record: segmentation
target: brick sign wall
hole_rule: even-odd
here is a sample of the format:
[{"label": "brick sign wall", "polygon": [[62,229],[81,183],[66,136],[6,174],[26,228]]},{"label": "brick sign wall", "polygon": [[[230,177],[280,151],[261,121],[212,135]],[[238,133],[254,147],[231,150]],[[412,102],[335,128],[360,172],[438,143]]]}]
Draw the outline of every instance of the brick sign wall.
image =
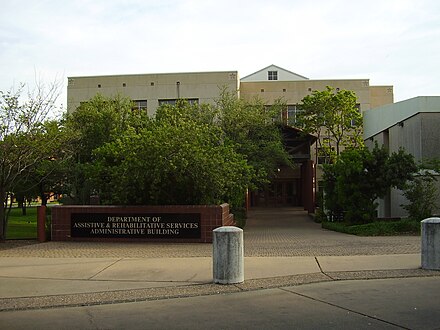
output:
[{"label": "brick sign wall", "polygon": [[111,206],[52,206],[52,240],[57,241],[140,241],[173,242],[212,242],[212,230],[222,226],[235,225],[233,217],[229,212],[229,204],[223,204],[219,206],[141,206],[137,207],[131,206],[127,207]]}]

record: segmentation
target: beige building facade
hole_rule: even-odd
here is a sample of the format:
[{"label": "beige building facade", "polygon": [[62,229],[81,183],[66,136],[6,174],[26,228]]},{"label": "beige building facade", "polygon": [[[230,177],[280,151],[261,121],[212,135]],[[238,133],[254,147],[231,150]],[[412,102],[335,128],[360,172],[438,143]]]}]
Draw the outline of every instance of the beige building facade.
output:
[{"label": "beige building facade", "polygon": [[[288,106],[292,107],[290,116],[294,115],[294,107],[301,103],[302,99],[316,90],[325,90],[327,86],[333,87],[337,90],[352,90],[356,95],[361,112],[384,105],[394,103],[393,86],[370,86],[369,79],[322,79],[316,80],[307,78],[301,75],[286,70],[275,65],[271,65],[263,69],[241,79],[240,84],[240,97],[245,99],[260,98],[264,100],[268,104],[272,104],[278,100],[283,100]],[[288,122],[294,126],[294,121],[291,117]]]},{"label": "beige building facade", "polygon": [[[297,112],[301,111],[299,106],[303,98],[316,90],[323,91],[328,85],[336,90],[351,90],[357,95],[357,105],[361,113],[377,107],[394,103],[393,86],[371,86],[368,79],[325,79],[314,80],[271,64],[267,67],[241,79],[240,84],[240,97],[249,100],[256,98],[264,100],[269,105],[280,100],[287,105],[287,109],[281,116],[280,120],[295,128]],[[295,187],[293,194],[304,189],[300,186],[304,184],[304,173],[298,169],[297,171],[280,172],[278,178],[272,182],[265,193],[269,200],[275,200],[275,205],[284,205],[280,201],[292,199],[289,194],[292,190],[289,185],[292,181]],[[310,159],[312,164],[301,162],[301,168],[312,167],[313,177],[311,183],[314,197],[318,191],[322,175],[322,169],[318,162],[326,160],[317,157],[317,142],[310,149]]]},{"label": "beige building facade", "polygon": [[295,106],[301,103],[301,100],[315,90],[323,90],[328,86],[343,90],[351,90],[355,92],[362,112],[374,108],[388,104],[393,103],[393,86],[370,86],[369,79],[310,79],[274,65],[265,68],[245,77],[240,80],[237,71],[173,73],[143,74],[95,76],[69,77],[67,91],[67,112],[72,112],[83,102],[87,101],[98,93],[107,96],[124,95],[134,100],[138,106],[147,109],[149,114],[154,114],[157,108],[164,103],[171,103],[178,99],[186,99],[191,102],[206,103],[213,103],[224,87],[233,92],[237,92],[237,96],[246,99],[259,98],[263,100],[269,105],[278,100],[283,100],[288,106]]},{"label": "beige building facade", "polygon": [[131,98],[135,103],[139,107],[147,110],[150,115],[153,115],[158,107],[162,104],[167,103],[173,103],[178,99],[185,99],[190,102],[205,103],[214,103],[215,99],[219,97],[220,90],[225,87],[232,91],[238,91],[239,87],[238,71],[226,71],[224,72],[204,72],[182,73],[146,74],[120,75],[73,77],[68,77],[67,98],[67,111],[72,112],[79,106],[81,102],[85,102],[99,93],[105,96],[111,97],[119,94]]},{"label": "beige building facade", "polygon": [[[241,79],[236,71],[147,74],[76,77],[68,77],[67,105],[68,112],[72,112],[83,102],[87,101],[98,93],[107,96],[123,95],[132,98],[137,107],[144,109],[152,116],[161,104],[172,104],[178,99],[185,99],[192,102],[213,104],[224,88],[247,100],[257,98],[263,100],[268,106],[282,100],[287,106],[286,111],[281,116],[282,122],[294,129],[299,105],[304,97],[316,90],[323,90],[330,86],[336,89],[354,91],[358,98],[357,102],[361,112],[380,106],[393,103],[393,86],[370,86],[369,79],[324,79],[314,80],[274,65],[271,65]],[[283,133],[294,160],[299,165],[296,170],[280,169],[279,175],[265,191],[255,192],[253,201],[255,205],[278,206],[303,206],[312,211],[314,204],[313,197],[317,187],[317,180],[320,176],[319,168],[314,163],[316,151],[313,145],[317,139],[311,136],[304,138],[299,131],[286,129]]]}]

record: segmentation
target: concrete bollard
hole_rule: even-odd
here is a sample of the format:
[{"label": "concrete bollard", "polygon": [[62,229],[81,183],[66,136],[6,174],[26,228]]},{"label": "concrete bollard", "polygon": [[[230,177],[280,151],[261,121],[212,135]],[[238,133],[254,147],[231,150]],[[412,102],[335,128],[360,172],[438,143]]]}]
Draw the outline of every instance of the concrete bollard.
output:
[{"label": "concrete bollard", "polygon": [[237,227],[231,226],[223,226],[213,230],[213,273],[214,283],[227,284],[240,283],[244,281],[244,257],[243,234],[243,230]]},{"label": "concrete bollard", "polygon": [[440,270],[440,218],[429,218],[421,221],[421,234],[422,244],[421,261],[423,269],[436,270]]}]

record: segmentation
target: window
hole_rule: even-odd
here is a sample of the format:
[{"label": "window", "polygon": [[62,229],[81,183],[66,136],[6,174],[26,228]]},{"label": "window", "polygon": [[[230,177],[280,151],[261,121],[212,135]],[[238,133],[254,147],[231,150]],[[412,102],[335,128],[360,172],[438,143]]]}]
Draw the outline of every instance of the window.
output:
[{"label": "window", "polygon": [[298,121],[297,117],[300,112],[302,112],[302,111],[298,105],[288,105],[287,108],[287,120],[288,124],[295,127]]},{"label": "window", "polygon": [[135,105],[134,108],[135,109],[142,110],[146,110],[147,108],[147,100],[134,100]]},{"label": "window", "polygon": [[[167,104],[170,105],[175,105],[177,101],[177,99],[160,99],[159,101],[158,99],[159,105],[160,106]],[[199,99],[197,98],[194,98],[190,99],[183,99],[186,101],[191,105],[197,104],[199,103]]]},{"label": "window", "polygon": [[332,159],[332,154],[334,154],[335,150],[335,149],[331,140],[329,137],[323,137],[321,143],[322,147],[317,147],[318,164],[327,164],[331,163]]},{"label": "window", "polygon": [[264,106],[265,112],[270,112],[273,111],[272,123],[285,123],[286,121],[285,117],[286,115],[286,111],[284,110],[279,111],[281,112],[276,112],[272,110],[274,110],[273,105],[266,105]]},{"label": "window", "polygon": [[[317,153],[318,151],[318,164],[327,164],[331,163],[331,157],[328,152],[329,151],[324,148],[318,148]],[[334,149],[335,148],[331,148],[332,152]]]},{"label": "window", "polygon": [[[357,103],[356,106],[355,106],[358,112],[361,113],[360,104]],[[353,118],[351,121],[351,126],[355,126],[356,124],[356,122]]]},{"label": "window", "polygon": [[159,106],[166,105],[175,105],[177,100],[178,99],[163,99],[158,101],[159,102]]},{"label": "window", "polygon": [[268,71],[268,80],[278,80],[278,72],[276,71]]}]

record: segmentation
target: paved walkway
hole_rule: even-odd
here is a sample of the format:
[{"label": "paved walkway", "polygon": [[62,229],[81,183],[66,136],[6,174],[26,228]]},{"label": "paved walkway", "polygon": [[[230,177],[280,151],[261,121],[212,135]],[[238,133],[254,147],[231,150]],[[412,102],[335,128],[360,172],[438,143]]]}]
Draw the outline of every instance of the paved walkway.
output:
[{"label": "paved walkway", "polygon": [[[420,254],[420,236],[374,237],[359,237],[322,229],[320,224],[314,223],[305,211],[295,208],[278,208],[276,209],[255,209],[250,212],[244,234],[245,256],[250,257],[283,257],[306,256],[342,256],[365,255],[409,254]],[[0,250],[0,257],[32,257],[55,258],[93,258],[97,257],[150,258],[163,258],[212,257],[212,248],[211,244],[121,243],[69,242],[47,242],[42,244],[27,245],[7,250]]]},{"label": "paved walkway", "polygon": [[[277,306],[280,292],[295,292],[295,301],[303,294],[298,285],[307,287],[328,284],[327,290],[338,290],[338,283],[344,280],[351,280],[353,289],[364,280],[386,287],[385,279],[399,280],[405,285],[416,278],[426,297],[424,308],[431,304],[430,299],[437,299],[429,286],[440,287],[440,272],[420,269],[420,237],[411,236],[399,237],[358,237],[324,230],[303,211],[296,209],[257,209],[250,212],[244,235],[245,241],[245,283],[224,286],[212,284],[212,244],[168,244],[53,242],[29,245],[0,250],[0,329],[3,324],[13,328],[49,328],[44,315],[54,320],[80,306],[105,304],[104,310],[112,310],[111,304],[120,304],[118,308],[125,311],[129,303],[143,304],[143,308],[154,309],[160,305],[174,309],[181,299],[186,297],[189,304],[199,307],[201,320],[208,303],[214,306],[222,302],[218,295],[227,295],[223,301],[231,304],[238,299],[243,299],[244,304],[252,304],[255,299],[267,304],[255,308],[268,317],[274,312],[272,306]],[[161,324],[153,314],[148,320],[137,315],[144,323],[131,323],[133,319],[125,320],[132,328],[142,328],[155,318],[159,327],[180,328],[179,324],[167,323],[168,311],[156,311],[164,318]],[[99,307],[88,307],[79,313],[85,317],[84,324],[78,319],[79,328],[101,328],[106,322],[90,323],[91,314],[97,316]],[[386,290],[376,291],[384,304],[393,305],[391,293]],[[196,318],[189,316],[181,321],[188,327],[203,328],[202,323],[194,324]],[[312,294],[308,301],[309,307],[320,309]],[[286,304],[278,307],[286,309],[293,296],[287,295]],[[218,320],[219,328],[234,328]],[[58,328],[66,318],[62,318],[51,328]],[[338,310],[351,310],[341,302]],[[324,302],[329,306],[334,303],[327,297]],[[43,309],[62,308],[53,313]],[[354,297],[360,301],[369,295]],[[327,320],[323,319],[319,326],[325,326]],[[358,320],[359,312],[350,322]],[[390,323],[374,323],[370,323],[377,326]],[[274,323],[285,329],[285,324]],[[315,323],[305,323],[306,328]],[[334,323],[336,329],[342,324]],[[108,328],[124,328],[118,326]],[[169,303],[163,303],[165,298]]]}]

